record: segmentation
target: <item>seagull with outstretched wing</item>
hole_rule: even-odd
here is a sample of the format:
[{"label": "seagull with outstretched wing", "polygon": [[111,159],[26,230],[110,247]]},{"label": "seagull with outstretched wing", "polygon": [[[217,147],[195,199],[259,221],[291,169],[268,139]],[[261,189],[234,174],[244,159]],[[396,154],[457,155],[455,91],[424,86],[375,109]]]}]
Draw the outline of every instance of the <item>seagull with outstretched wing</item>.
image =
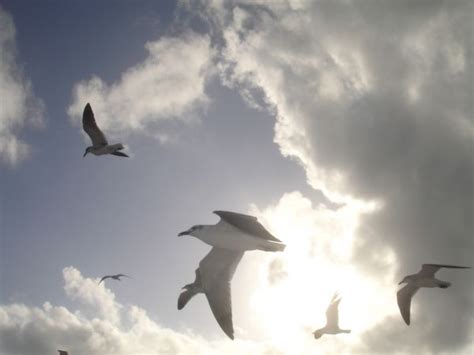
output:
[{"label": "seagull with outstretched wing", "polygon": [[349,330],[341,329],[339,326],[339,312],[338,307],[341,299],[337,293],[335,293],[332,298],[330,303],[326,311],[326,325],[322,328],[316,330],[313,333],[315,339],[319,339],[321,337],[325,334],[331,334],[348,333],[352,332]]},{"label": "seagull with outstretched wing", "polygon": [[90,104],[88,102],[84,108],[82,121],[84,130],[88,135],[92,142],[92,146],[87,147],[83,156],[84,157],[89,153],[96,155],[104,155],[109,154],[123,157],[127,157],[129,156],[122,152],[119,151],[124,149],[123,144],[119,143],[117,144],[109,145],[107,140],[104,134],[100,129],[97,124]]},{"label": "seagull with outstretched wing", "polygon": [[99,282],[99,284],[105,280],[110,278],[111,279],[118,280],[116,281],[121,281],[121,277],[126,277],[131,278],[130,276],[123,274],[117,274],[113,275],[109,275],[103,276]]},{"label": "seagull with outstretched wing", "polygon": [[410,311],[412,298],[418,290],[420,288],[448,288],[451,284],[451,283],[437,279],[434,276],[436,272],[442,268],[461,269],[468,269],[471,267],[439,264],[423,264],[421,269],[418,273],[406,276],[404,278],[399,284],[406,283],[406,285],[397,292],[397,301],[402,317],[407,325],[410,325]]},{"label": "seagull with outstretched wing", "polygon": [[201,261],[198,268],[195,272],[196,277],[194,282],[183,287],[178,299],[178,309],[182,309],[196,294],[201,293],[205,294],[213,314],[219,325],[229,338],[234,339],[234,333],[232,317],[231,294],[231,281],[237,266],[245,251],[252,250],[275,251],[283,251],[285,247],[283,243],[264,228],[258,221],[256,217],[228,211],[214,211],[222,219],[215,225],[196,225],[184,232],[179,233],[178,236],[189,235],[193,236],[212,246],[211,250]]}]

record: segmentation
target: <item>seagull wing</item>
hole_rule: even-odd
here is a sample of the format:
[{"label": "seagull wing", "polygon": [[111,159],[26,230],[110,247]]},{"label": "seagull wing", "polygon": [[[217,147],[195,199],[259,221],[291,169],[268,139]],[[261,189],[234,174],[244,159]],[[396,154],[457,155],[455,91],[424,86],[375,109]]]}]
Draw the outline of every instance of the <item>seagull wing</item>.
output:
[{"label": "seagull wing", "polygon": [[326,317],[327,327],[336,328],[338,328],[338,318],[339,318],[338,314],[338,310],[339,302],[342,300],[338,297],[338,293],[334,294],[332,299],[327,309],[326,313]]},{"label": "seagull wing", "polygon": [[116,274],[118,275],[114,275],[120,278],[121,277],[133,278],[125,274]]},{"label": "seagull wing", "polygon": [[282,242],[266,230],[264,226],[258,222],[257,218],[253,216],[226,211],[215,211],[213,212],[221,218],[221,219],[237,228],[242,231],[253,236],[272,241],[277,242]]},{"label": "seagull wing", "polygon": [[203,291],[205,293],[212,312],[218,323],[227,336],[232,339],[234,338],[234,333],[232,317],[231,292],[231,288],[230,283],[238,264],[243,256],[243,252],[238,252],[214,247],[199,264],[200,273]]},{"label": "seagull wing", "polygon": [[103,277],[102,277],[100,281],[99,280],[99,284],[103,281],[108,278],[111,278],[111,276],[107,275]]},{"label": "seagull wing", "polygon": [[466,269],[468,269],[471,267],[461,266],[450,265],[438,264],[423,264],[421,270],[418,274],[418,276],[425,278],[435,277],[434,276],[435,274],[439,269],[444,268]]},{"label": "seagull wing", "polygon": [[397,293],[397,302],[402,316],[407,325],[410,325],[410,316],[411,300],[419,288],[411,284],[407,284],[407,285],[400,289]]},{"label": "seagull wing", "polygon": [[93,146],[98,146],[107,145],[108,143],[104,134],[97,125],[92,108],[88,102],[84,109],[83,116],[83,127],[84,131],[88,134],[92,142]]}]

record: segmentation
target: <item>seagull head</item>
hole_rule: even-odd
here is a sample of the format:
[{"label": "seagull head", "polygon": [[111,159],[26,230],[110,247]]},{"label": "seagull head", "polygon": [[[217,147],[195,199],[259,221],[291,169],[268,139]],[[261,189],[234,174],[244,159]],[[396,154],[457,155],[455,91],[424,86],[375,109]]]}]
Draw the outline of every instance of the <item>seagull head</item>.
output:
[{"label": "seagull head", "polygon": [[204,226],[202,225],[196,225],[194,226],[193,226],[186,231],[184,231],[178,234],[178,237],[186,235],[189,235],[197,237],[200,235],[203,230]]},{"label": "seagull head", "polygon": [[87,147],[83,156],[84,157],[90,152],[93,147],[92,146],[88,146],[90,147]]}]

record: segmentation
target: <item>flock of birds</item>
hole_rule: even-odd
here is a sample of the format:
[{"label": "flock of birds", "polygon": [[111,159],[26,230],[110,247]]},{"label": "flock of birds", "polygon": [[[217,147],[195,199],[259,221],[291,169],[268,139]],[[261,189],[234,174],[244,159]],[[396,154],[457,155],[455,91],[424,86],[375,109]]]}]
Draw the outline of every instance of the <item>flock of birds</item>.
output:
[{"label": "flock of birds", "polygon": [[[178,298],[177,306],[178,310],[183,309],[194,296],[200,293],[205,294],[214,317],[221,328],[230,339],[234,339],[231,298],[231,281],[238,265],[244,253],[251,250],[259,250],[269,252],[282,252],[287,246],[273,235],[253,216],[227,211],[213,211],[221,219],[216,225],[196,225],[178,234],[179,238],[186,235],[196,237],[213,248],[200,262],[195,272],[194,282],[184,285]],[[421,288],[447,288],[452,284],[435,278],[435,273],[442,268],[467,269],[471,267],[439,264],[423,264],[421,269],[418,273],[406,276],[399,284],[406,283],[397,293],[397,301],[402,317],[406,324],[410,326],[410,315],[411,301],[416,292]],[[121,143],[109,145],[105,136],[97,124],[91,107],[88,102],[83,113],[83,128],[92,141],[92,145],[86,148],[84,157],[89,153],[96,155],[104,155],[108,154],[124,157],[129,156],[120,151],[125,148]],[[338,294],[334,294],[326,311],[326,325],[312,332],[316,340],[326,334],[350,333],[350,330],[340,329],[339,324],[339,318],[338,307],[341,300]],[[111,279],[120,281],[122,277],[131,277],[124,274],[115,274],[102,277],[99,284],[107,279]],[[67,351],[58,350],[60,355],[68,355]]]}]

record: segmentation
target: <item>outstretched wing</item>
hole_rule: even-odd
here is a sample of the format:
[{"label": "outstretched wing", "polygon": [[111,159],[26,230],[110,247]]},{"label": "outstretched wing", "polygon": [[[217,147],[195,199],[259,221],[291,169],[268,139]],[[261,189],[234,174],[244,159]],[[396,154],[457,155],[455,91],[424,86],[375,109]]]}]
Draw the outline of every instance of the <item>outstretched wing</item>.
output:
[{"label": "outstretched wing", "polygon": [[397,293],[397,301],[402,317],[407,325],[410,325],[410,316],[411,300],[419,288],[411,284],[407,284],[407,285],[400,289]]},{"label": "outstretched wing", "polygon": [[130,278],[132,277],[125,274],[117,274],[116,276],[120,278],[121,277],[125,277]]},{"label": "outstretched wing", "polygon": [[220,217],[221,219],[248,234],[264,239],[277,242],[282,242],[278,239],[265,229],[265,227],[258,222],[257,218],[253,216],[226,211],[214,211],[214,213]]},{"label": "outstretched wing", "polygon": [[232,315],[231,292],[230,283],[238,264],[243,256],[243,252],[238,252],[214,247],[199,264],[202,287],[207,298],[212,312],[216,320],[222,329],[229,338],[234,339],[234,334]]},{"label": "outstretched wing", "polygon": [[102,277],[100,281],[99,280],[99,284],[106,279],[112,277],[108,275],[107,275],[103,277]]},{"label": "outstretched wing", "polygon": [[437,271],[442,268],[447,268],[464,269],[468,269],[471,267],[461,266],[450,265],[438,264],[423,264],[421,270],[418,274],[418,276],[423,277],[429,278],[434,276]]},{"label": "outstretched wing", "polygon": [[98,146],[107,145],[108,143],[102,131],[98,127],[91,107],[89,103],[87,103],[84,109],[83,114],[83,128],[90,138],[92,142],[93,146]]},{"label": "outstretched wing", "polygon": [[339,319],[338,312],[338,307],[341,300],[338,295],[339,294],[335,293],[332,298],[330,303],[326,311],[326,326],[329,327],[334,328],[338,328],[338,317]]}]

